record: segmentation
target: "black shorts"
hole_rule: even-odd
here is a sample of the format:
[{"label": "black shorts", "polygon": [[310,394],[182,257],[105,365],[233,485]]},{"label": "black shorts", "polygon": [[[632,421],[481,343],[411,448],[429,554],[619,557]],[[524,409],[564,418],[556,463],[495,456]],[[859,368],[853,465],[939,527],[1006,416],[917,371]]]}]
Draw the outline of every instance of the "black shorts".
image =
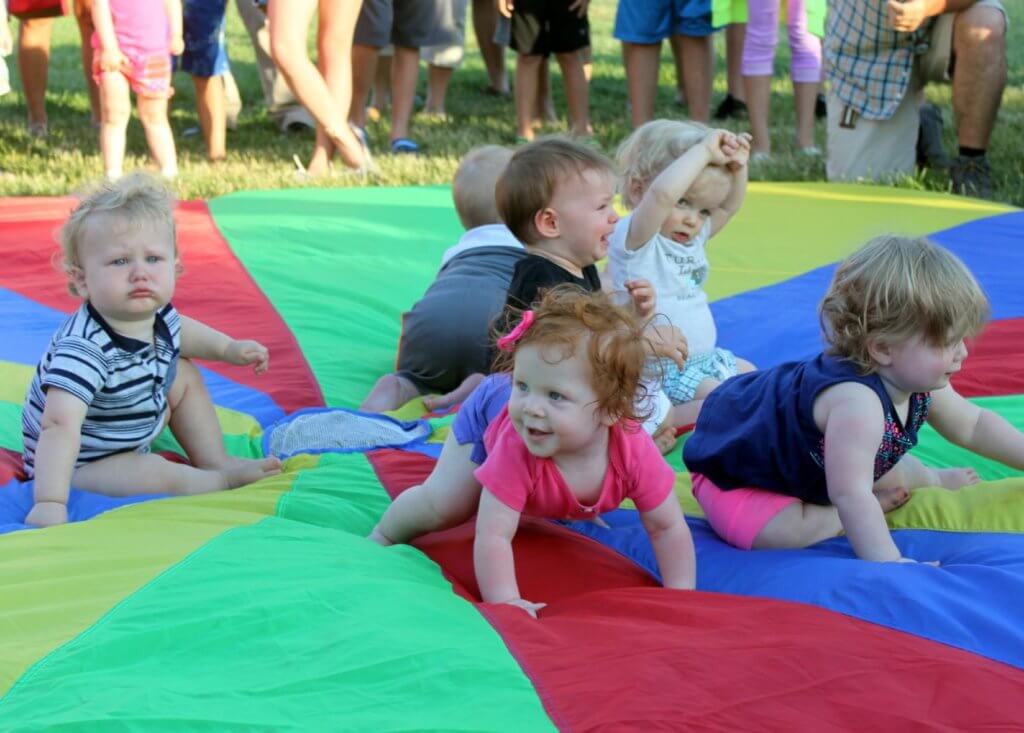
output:
[{"label": "black shorts", "polygon": [[511,48],[519,53],[526,55],[545,55],[574,52],[590,45],[588,18],[579,18],[575,10],[569,11],[570,0],[516,0],[511,21]]}]

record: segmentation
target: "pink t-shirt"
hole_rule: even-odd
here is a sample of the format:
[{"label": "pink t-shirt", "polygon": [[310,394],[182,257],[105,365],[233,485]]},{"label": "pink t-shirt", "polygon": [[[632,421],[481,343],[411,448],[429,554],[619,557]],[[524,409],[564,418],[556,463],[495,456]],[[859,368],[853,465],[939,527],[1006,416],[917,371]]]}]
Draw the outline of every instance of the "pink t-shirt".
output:
[{"label": "pink t-shirt", "polygon": [[[130,58],[137,56],[146,56],[159,54],[170,55],[170,22],[163,0],[108,0],[116,37],[121,51]],[[92,40],[93,48],[99,48],[99,36],[94,33]]]},{"label": "pink t-shirt", "polygon": [[488,452],[487,459],[474,473],[476,479],[504,504],[525,515],[554,519],[586,519],[617,508],[625,498],[630,498],[641,512],[649,511],[659,506],[673,490],[676,475],[659,452],[650,436],[640,428],[627,431],[617,424],[610,428],[608,466],[598,501],[590,507],[580,504],[567,485],[553,459],[533,457],[515,429],[506,407],[489,425],[483,438]]}]

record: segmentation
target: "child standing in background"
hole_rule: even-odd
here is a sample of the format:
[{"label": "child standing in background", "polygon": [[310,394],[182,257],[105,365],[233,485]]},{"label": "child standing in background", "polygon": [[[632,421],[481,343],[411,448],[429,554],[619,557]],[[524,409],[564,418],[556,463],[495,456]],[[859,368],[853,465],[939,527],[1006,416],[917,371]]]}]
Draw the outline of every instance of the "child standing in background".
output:
[{"label": "child standing in background", "polygon": [[105,176],[109,179],[116,179],[123,175],[127,127],[131,113],[130,93],[135,92],[138,113],[144,129],[151,156],[163,177],[170,179],[177,175],[175,143],[168,119],[168,101],[174,92],[171,83],[171,56],[181,55],[183,49],[181,0],[93,0],[93,21],[96,29],[92,39],[94,51],[93,74],[100,88],[101,110],[100,142]]},{"label": "child standing in background", "polygon": [[949,382],[968,355],[964,339],[980,331],[988,315],[988,303],[973,276],[955,255],[922,239],[882,235],[839,264],[819,311],[829,349],[815,358],[728,379],[708,396],[692,437],[684,445],[684,459],[693,476],[693,492],[713,529],[727,542],[743,549],[804,547],[845,532],[857,557],[875,561],[906,561],[889,532],[884,513],[907,501],[911,489],[932,485],[955,490],[980,480],[972,468],[933,469],[908,454],[926,421],[951,443],[1024,471],[1024,436],[1002,417],[961,397]]},{"label": "child standing in background", "polygon": [[[791,53],[791,73],[796,119],[796,144],[798,151],[807,155],[820,156],[821,152],[814,143],[815,106],[822,76],[822,42],[825,3],[820,0],[748,0],[748,19],[742,59],[742,69],[745,85],[746,100],[752,133],[752,157],[755,161],[769,156],[771,148],[769,129],[769,115],[774,59],[778,36],[780,2],[786,2],[786,22]],[[810,31],[809,17],[813,12],[817,36]]]}]

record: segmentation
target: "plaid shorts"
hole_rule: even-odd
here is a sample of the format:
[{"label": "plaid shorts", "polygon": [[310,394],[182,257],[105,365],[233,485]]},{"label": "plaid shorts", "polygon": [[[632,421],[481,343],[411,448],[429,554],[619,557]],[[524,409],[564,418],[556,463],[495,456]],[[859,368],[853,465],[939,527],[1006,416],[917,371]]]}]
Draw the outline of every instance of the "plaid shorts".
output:
[{"label": "plaid shorts", "polygon": [[738,370],[735,356],[732,352],[721,348],[717,348],[710,352],[688,357],[682,370],[672,360],[663,360],[663,380],[662,389],[674,405],[692,401],[701,382],[707,379],[722,381],[737,374]]}]

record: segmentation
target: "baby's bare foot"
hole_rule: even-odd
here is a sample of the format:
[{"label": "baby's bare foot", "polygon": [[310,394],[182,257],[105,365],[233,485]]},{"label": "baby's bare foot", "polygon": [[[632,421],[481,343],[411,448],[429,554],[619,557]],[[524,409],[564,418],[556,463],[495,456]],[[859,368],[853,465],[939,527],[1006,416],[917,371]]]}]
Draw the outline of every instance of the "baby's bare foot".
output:
[{"label": "baby's bare foot", "polygon": [[275,457],[270,457],[259,459],[243,459],[230,456],[228,462],[219,470],[226,484],[225,488],[231,489],[252,483],[281,472],[281,461]]},{"label": "baby's bare foot", "polygon": [[977,473],[973,468],[953,468],[951,469],[936,469],[935,473],[938,479],[938,485],[949,490],[957,490],[963,487],[976,484],[980,482],[980,478]]},{"label": "baby's bare foot", "polygon": [[901,506],[909,501],[910,493],[905,488],[899,487],[878,489],[874,493],[876,498],[879,502],[883,511],[887,513]]}]

